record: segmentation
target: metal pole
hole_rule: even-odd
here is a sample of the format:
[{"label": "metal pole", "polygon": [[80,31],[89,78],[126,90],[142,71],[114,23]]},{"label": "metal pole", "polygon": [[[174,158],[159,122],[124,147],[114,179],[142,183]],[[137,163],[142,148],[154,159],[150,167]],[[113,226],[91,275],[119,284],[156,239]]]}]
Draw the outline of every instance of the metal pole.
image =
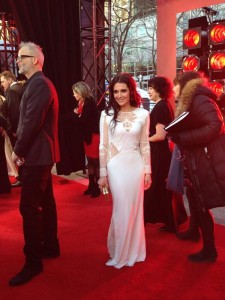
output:
[{"label": "metal pole", "polygon": [[94,69],[94,98],[96,102],[98,101],[97,97],[98,97],[97,87],[98,83],[97,78],[98,80],[97,71],[97,38],[96,15],[96,0],[93,0],[93,10],[92,8],[93,16],[93,27],[92,31],[93,37],[93,51],[94,63],[93,61]]}]

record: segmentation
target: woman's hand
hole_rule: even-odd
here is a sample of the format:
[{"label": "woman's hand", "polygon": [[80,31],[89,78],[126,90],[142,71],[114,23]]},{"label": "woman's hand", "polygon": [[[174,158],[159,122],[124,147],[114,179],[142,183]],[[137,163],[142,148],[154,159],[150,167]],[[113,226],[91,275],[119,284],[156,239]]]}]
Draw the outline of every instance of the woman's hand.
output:
[{"label": "woman's hand", "polygon": [[149,189],[152,183],[151,175],[152,174],[148,173],[146,175],[145,173],[144,182],[144,190],[145,190]]},{"label": "woman's hand", "polygon": [[104,177],[100,177],[99,181],[98,179],[98,184],[101,191],[102,191],[104,186],[105,187],[108,189],[109,186],[107,177],[105,175]]}]

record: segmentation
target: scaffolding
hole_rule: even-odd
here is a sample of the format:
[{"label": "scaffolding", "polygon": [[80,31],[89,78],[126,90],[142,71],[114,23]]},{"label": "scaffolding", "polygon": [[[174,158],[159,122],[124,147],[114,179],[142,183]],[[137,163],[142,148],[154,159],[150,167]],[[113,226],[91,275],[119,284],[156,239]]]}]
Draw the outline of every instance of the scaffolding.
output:
[{"label": "scaffolding", "polygon": [[111,79],[111,0],[80,0],[80,19],[82,63],[82,80],[86,82],[93,90],[94,98],[97,104],[100,105],[105,102],[107,88]]},{"label": "scaffolding", "polygon": [[10,13],[0,12],[0,55],[1,67],[0,71],[9,70],[12,72],[17,76],[18,75],[18,71],[16,63],[16,57],[18,52],[18,48],[20,41],[19,34],[15,24],[15,20],[14,19]]}]

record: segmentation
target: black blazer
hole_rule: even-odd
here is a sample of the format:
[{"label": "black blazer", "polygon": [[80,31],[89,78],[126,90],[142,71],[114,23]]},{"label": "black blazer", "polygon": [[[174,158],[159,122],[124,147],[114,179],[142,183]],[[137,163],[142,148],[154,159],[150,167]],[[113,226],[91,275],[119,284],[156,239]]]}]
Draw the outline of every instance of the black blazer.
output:
[{"label": "black blazer", "polygon": [[57,93],[53,84],[43,73],[39,71],[32,75],[26,83],[25,88],[21,101],[19,123],[17,131],[17,140],[13,151],[19,156],[25,158],[25,166],[37,166],[50,165],[59,161],[58,125],[58,100]]}]

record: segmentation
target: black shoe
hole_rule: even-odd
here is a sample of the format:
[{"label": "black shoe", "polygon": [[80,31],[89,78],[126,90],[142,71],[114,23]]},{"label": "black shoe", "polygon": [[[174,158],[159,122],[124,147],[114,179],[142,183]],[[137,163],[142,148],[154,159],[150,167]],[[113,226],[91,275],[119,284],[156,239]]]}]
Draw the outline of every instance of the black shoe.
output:
[{"label": "black shoe", "polygon": [[44,244],[42,248],[42,258],[56,258],[60,256],[60,246],[58,241],[52,245],[48,245]]},{"label": "black shoe", "polygon": [[83,194],[86,195],[90,195],[92,193],[93,189],[93,187],[92,186],[88,186],[88,187],[84,192]]},{"label": "black shoe", "polygon": [[21,181],[17,180],[16,182],[11,184],[12,189],[13,188],[22,186],[21,185]]},{"label": "black shoe", "polygon": [[51,258],[52,259],[56,258],[60,256],[60,253],[58,252],[59,253],[55,252],[51,252],[53,253],[47,252],[45,253],[43,253],[42,256],[43,259],[47,258]]},{"label": "black shoe", "polygon": [[193,262],[211,262],[215,261],[217,257],[217,253],[216,249],[210,250],[205,250],[203,249],[198,252],[193,254],[188,255],[188,259]]},{"label": "black shoe", "polygon": [[94,188],[91,194],[91,197],[94,198],[99,197],[101,195],[101,191],[99,187],[98,186]]},{"label": "black shoe", "polygon": [[183,240],[189,240],[198,242],[201,236],[198,229],[194,229],[194,230],[189,229],[186,231],[177,233],[177,235],[176,235],[178,239]]},{"label": "black shoe", "polygon": [[168,227],[165,225],[161,227],[160,226],[159,231],[168,231]]},{"label": "black shoe", "polygon": [[53,258],[53,259],[58,257],[60,256],[60,252],[59,250],[55,251],[53,251],[43,250],[42,255],[43,260],[45,258]]},{"label": "black shoe", "polygon": [[27,264],[25,264],[25,265],[21,271],[21,272],[16,275],[16,276],[9,280],[9,285],[12,286],[16,286],[24,284],[29,281],[34,277],[39,274],[43,271],[43,267],[41,263],[39,266],[32,266],[32,267]]},{"label": "black shoe", "polygon": [[177,231],[173,228],[168,227],[170,226],[165,225],[161,227],[160,226],[159,231],[166,232],[174,233]]}]

